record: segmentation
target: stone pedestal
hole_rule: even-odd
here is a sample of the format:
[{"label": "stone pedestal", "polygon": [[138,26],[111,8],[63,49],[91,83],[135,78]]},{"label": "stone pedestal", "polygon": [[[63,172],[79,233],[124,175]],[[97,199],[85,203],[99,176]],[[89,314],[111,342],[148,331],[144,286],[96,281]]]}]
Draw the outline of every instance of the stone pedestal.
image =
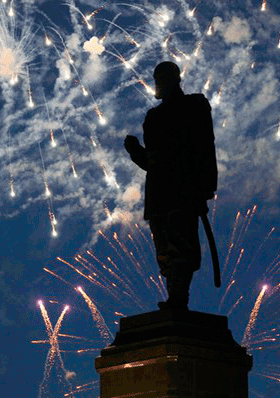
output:
[{"label": "stone pedestal", "polygon": [[246,349],[238,345],[233,339],[227,324],[227,317],[190,311],[174,310],[164,310],[120,319],[120,329],[112,345],[102,350],[95,363],[96,369],[100,374],[101,390],[100,398],[142,397],[149,398],[177,397],[196,398],[248,398],[248,372],[252,367],[252,357],[246,354]]}]

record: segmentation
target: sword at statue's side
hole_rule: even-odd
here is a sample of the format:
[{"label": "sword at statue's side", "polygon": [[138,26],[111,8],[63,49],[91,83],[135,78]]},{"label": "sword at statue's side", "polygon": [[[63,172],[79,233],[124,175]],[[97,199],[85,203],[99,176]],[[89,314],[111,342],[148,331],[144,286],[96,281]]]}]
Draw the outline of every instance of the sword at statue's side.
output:
[{"label": "sword at statue's side", "polygon": [[212,258],[214,275],[214,282],[216,287],[219,288],[221,285],[220,269],[218,255],[216,246],[212,230],[206,213],[202,214],[200,214],[208,240],[210,248]]}]

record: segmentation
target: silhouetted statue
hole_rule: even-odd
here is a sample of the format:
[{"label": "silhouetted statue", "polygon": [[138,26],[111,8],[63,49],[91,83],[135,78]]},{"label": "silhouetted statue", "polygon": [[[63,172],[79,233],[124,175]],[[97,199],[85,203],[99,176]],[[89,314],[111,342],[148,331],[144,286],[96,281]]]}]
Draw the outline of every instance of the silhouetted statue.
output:
[{"label": "silhouetted statue", "polygon": [[206,216],[208,210],[206,201],[213,198],[217,185],[217,171],[211,110],[209,103],[203,94],[184,95],[180,87],[180,71],[177,65],[171,62],[162,62],[156,68],[154,74],[156,93],[156,99],[162,99],[162,103],[158,106],[149,110],[143,123],[145,148],[141,145],[136,137],[128,135],[125,140],[125,147],[134,162],[141,168],[147,171],[145,194],[145,204],[144,219],[149,221],[150,227],[152,232],[161,274],[166,278],[168,292],[169,296],[167,301],[158,303],[160,309],[172,307],[187,308],[189,296],[189,288],[194,272],[200,268],[201,256],[198,229],[199,216]]}]

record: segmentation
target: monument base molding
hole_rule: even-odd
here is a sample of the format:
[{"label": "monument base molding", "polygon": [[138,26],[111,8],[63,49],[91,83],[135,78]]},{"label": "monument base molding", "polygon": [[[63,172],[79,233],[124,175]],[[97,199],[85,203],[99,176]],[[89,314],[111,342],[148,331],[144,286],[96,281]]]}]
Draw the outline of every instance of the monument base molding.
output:
[{"label": "monument base molding", "polygon": [[105,348],[95,362],[96,370],[100,373],[101,398],[147,397],[156,398],[170,397],[189,398],[248,398],[248,373],[252,366],[252,357],[246,353],[246,349],[235,342],[228,327],[226,317],[190,311],[172,310],[164,310],[123,318],[120,322],[120,329],[112,345]]}]

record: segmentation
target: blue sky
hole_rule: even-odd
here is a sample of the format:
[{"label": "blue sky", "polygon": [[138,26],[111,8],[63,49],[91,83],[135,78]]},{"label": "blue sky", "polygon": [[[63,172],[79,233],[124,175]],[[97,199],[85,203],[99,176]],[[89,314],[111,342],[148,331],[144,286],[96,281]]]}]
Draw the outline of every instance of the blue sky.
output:
[{"label": "blue sky", "polygon": [[[257,1],[137,1],[132,3],[87,1],[75,2],[17,0],[5,2],[0,2],[0,101],[1,111],[0,180],[1,184],[0,207],[2,230],[0,285],[2,296],[0,311],[2,349],[0,357],[1,389],[5,396],[18,397],[19,388],[23,397],[61,397],[72,387],[90,383],[78,397],[98,396],[97,376],[93,366],[93,359],[108,341],[94,322],[83,296],[74,288],[80,285],[97,306],[107,328],[114,334],[120,314],[128,315],[157,309],[156,304],[165,294],[157,269],[149,231],[142,218],[145,174],[131,162],[123,147],[123,139],[129,132],[142,140],[142,124],[147,110],[158,104],[153,95],[153,71],[158,62],[165,60],[177,61],[182,73],[182,87],[185,93],[203,92],[211,103],[215,130],[219,175],[218,197],[211,204],[210,218],[214,227],[223,273],[223,285],[219,292],[213,286],[208,249],[202,231],[203,265],[193,280],[190,309],[228,315],[234,338],[241,344],[252,311],[264,285],[268,286],[262,298],[258,314],[246,341],[249,351],[254,357],[254,368],[250,375],[250,397],[276,398],[279,393],[279,268],[278,264],[279,242],[280,119],[279,102],[280,5],[277,0]],[[49,340],[38,303],[42,299],[54,326],[66,303],[71,306],[62,323],[59,341],[63,366],[57,355],[50,373],[44,379],[44,367],[49,347],[47,343],[33,344],[33,340]],[[75,266],[76,270],[62,262],[57,257]],[[92,350],[81,354],[76,352],[83,349]],[[43,267],[56,274],[51,276]]]}]

